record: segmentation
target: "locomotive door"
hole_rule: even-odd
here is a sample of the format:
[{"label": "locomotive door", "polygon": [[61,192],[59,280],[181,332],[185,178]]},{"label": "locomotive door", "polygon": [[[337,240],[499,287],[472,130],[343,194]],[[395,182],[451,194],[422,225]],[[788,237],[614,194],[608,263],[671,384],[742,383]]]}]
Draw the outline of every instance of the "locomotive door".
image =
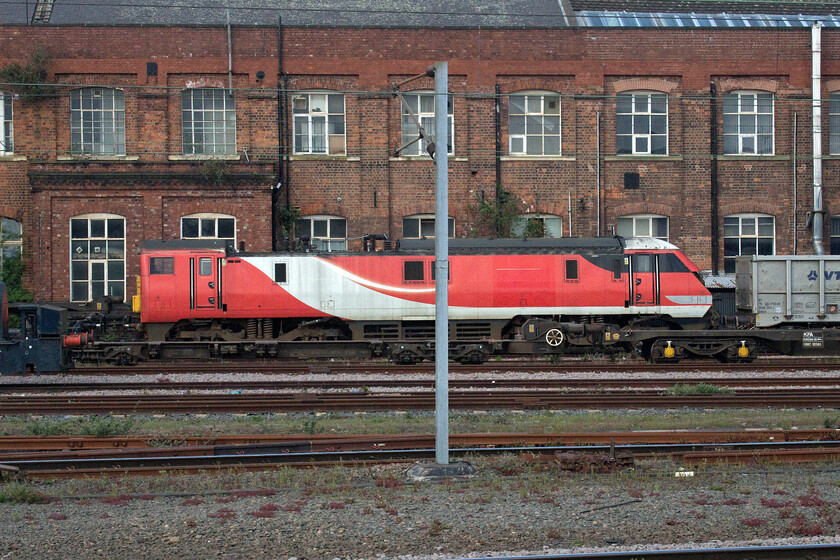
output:
[{"label": "locomotive door", "polygon": [[216,259],[209,257],[190,258],[190,264],[192,272],[191,278],[192,282],[191,291],[192,296],[191,307],[200,309],[215,308],[217,304],[217,288]]},{"label": "locomotive door", "polygon": [[657,277],[655,263],[655,255],[651,254],[631,254],[630,279],[631,305],[644,306],[650,306],[655,305],[657,289]]}]

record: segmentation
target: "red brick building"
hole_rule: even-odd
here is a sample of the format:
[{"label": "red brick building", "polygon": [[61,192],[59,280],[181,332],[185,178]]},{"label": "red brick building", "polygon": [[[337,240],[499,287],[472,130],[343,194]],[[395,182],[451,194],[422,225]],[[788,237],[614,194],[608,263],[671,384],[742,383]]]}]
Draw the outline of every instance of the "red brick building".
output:
[{"label": "red brick building", "polygon": [[[394,239],[433,232],[434,164],[418,142],[398,154],[394,151],[417,134],[393,88],[435,61],[448,61],[451,93],[450,211],[452,232],[457,238],[492,233],[480,219],[478,206],[508,191],[515,201],[514,234],[534,225],[553,236],[633,235],[662,237],[683,248],[702,268],[723,273],[734,254],[813,252],[807,214],[813,209],[812,22],[821,21],[822,163],[827,250],[840,248],[840,208],[836,207],[840,166],[840,24],[826,3],[778,3],[771,14],[744,13],[744,3],[709,2],[706,14],[683,14],[680,2],[513,1],[436,3],[425,8],[402,2],[384,2],[373,12],[350,2],[327,2],[328,10],[293,1],[280,10],[246,2],[231,7],[229,34],[224,12],[188,1],[196,9],[104,6],[84,1],[69,7],[43,0],[0,6],[0,68],[30,64],[40,51],[48,54],[41,91],[17,82],[0,84],[0,214],[9,233],[4,251],[22,249],[27,267],[25,282],[39,300],[85,301],[102,294],[131,296],[138,272],[137,247],[145,239],[221,237],[255,252],[279,247],[290,217],[299,214],[295,234],[310,234],[322,249],[360,248],[362,235],[383,233]],[[423,125],[433,132],[433,80],[425,77],[400,88]]]}]

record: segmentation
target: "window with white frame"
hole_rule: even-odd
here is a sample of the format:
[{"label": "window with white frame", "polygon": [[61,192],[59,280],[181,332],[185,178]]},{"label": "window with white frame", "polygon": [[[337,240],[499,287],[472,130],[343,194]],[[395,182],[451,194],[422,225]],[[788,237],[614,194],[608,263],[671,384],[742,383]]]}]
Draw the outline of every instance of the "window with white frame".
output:
[{"label": "window with white frame", "polygon": [[830,254],[835,255],[840,255],[840,216],[832,216],[830,220]]},{"label": "window with white frame", "polygon": [[634,214],[617,218],[616,225],[616,234],[625,237],[647,237],[660,239],[667,242],[669,238],[669,218],[665,216],[653,214]]},{"label": "window with white frame", "polygon": [[[421,214],[417,215],[407,216],[403,218],[403,237],[408,238],[435,238],[435,218],[434,214]],[[448,217],[448,237],[454,238],[454,218]]]},{"label": "window with white frame", "polygon": [[318,154],[341,155],[346,154],[345,139],[345,98],[343,94],[327,93],[308,93],[293,96],[292,101],[294,124],[294,154]]},{"label": "window with white frame", "polygon": [[832,155],[840,155],[840,92],[835,92],[830,94],[829,99],[829,153]]},{"label": "window with white frame", "polygon": [[236,154],[236,115],[234,95],[227,90],[218,88],[204,88],[200,89],[187,89],[182,92],[182,142],[184,154],[209,155],[229,155]]},{"label": "window with white frame", "polygon": [[12,259],[20,255],[22,247],[22,226],[21,222],[10,218],[0,217],[0,275],[3,272],[7,259]]},{"label": "window with white frame", "polygon": [[735,273],[736,266],[735,257],[745,255],[775,255],[775,220],[773,216],[762,214],[737,214],[724,217],[724,272],[729,273]]},{"label": "window with white frame", "polygon": [[76,302],[85,302],[108,295],[122,302],[125,298],[125,217],[113,214],[89,214],[72,217],[70,221],[70,300]]},{"label": "window with white frame", "polygon": [[543,237],[550,238],[558,238],[563,236],[562,229],[562,218],[556,215],[537,213],[525,213],[517,216],[511,223],[511,235],[518,237],[522,237],[539,238]]},{"label": "window with white frame", "polygon": [[528,93],[509,96],[509,150],[511,155],[561,155],[561,130],[560,97],[555,94]]},{"label": "window with white frame", "polygon": [[325,215],[313,215],[302,217],[296,221],[296,236],[309,235],[312,245],[317,249],[323,251],[341,251],[346,250],[347,234],[347,230],[346,219],[341,217]]},{"label": "window with white frame", "polygon": [[13,153],[13,107],[12,102],[13,98],[13,94],[9,92],[0,91],[0,155]]},{"label": "window with white frame", "polygon": [[770,155],[774,154],[774,98],[772,93],[766,92],[744,91],[724,94],[723,107],[724,154],[749,155],[753,154]]},{"label": "window with white frame", "polygon": [[[404,93],[403,96],[408,107],[401,102],[401,121],[402,141],[403,145],[416,141],[402,150],[401,154],[408,156],[427,155],[427,146],[425,140],[417,140],[419,136],[419,130],[411,113],[415,116],[429,137],[434,139],[435,131],[435,93]],[[453,97],[449,94],[447,106],[448,138],[447,150],[449,154],[453,154],[454,136]]]},{"label": "window with white frame", "polygon": [[77,154],[108,155],[125,155],[125,115],[124,92],[116,89],[102,88],[84,88],[70,91],[71,119],[71,152]]},{"label": "window with white frame", "polygon": [[181,218],[181,237],[184,239],[213,239],[232,240],[235,246],[236,232],[236,221],[234,217],[229,215],[213,213],[200,213],[185,216]]},{"label": "window with white frame", "polygon": [[630,92],[617,94],[616,99],[616,154],[646,155],[668,155],[668,114],[667,95],[663,93],[647,92]]}]

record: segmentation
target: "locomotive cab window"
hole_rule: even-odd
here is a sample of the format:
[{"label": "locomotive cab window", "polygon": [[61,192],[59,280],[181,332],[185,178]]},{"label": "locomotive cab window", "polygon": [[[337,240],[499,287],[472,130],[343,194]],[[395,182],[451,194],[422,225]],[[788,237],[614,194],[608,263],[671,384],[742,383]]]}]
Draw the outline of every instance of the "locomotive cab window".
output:
[{"label": "locomotive cab window", "polygon": [[174,274],[174,257],[151,257],[149,263],[150,275],[167,275]]},{"label": "locomotive cab window", "polygon": [[199,259],[199,276],[210,276],[212,273],[212,259],[208,257],[203,257]]},{"label": "locomotive cab window", "polygon": [[575,259],[571,259],[566,261],[565,266],[565,275],[566,281],[579,281],[578,266],[578,261]]},{"label": "locomotive cab window", "polygon": [[274,262],[274,282],[279,283],[287,283],[287,263],[283,262]]},{"label": "locomotive cab window", "polygon": [[424,261],[404,261],[404,282],[420,282],[424,281]]},{"label": "locomotive cab window", "polygon": [[678,273],[689,272],[688,267],[673,253],[659,255],[659,269],[660,273]]}]

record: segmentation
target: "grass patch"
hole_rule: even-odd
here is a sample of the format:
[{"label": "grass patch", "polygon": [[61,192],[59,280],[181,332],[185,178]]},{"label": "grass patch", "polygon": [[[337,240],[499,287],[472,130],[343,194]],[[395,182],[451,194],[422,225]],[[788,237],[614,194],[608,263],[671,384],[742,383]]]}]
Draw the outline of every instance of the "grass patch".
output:
[{"label": "grass patch", "polygon": [[67,435],[87,435],[99,437],[127,435],[135,422],[129,418],[117,418],[109,416],[94,416],[64,420],[38,420],[27,423],[25,427],[27,435],[44,436]]},{"label": "grass patch", "polygon": [[0,503],[16,503],[35,504],[48,503],[50,498],[24,484],[17,482],[11,482],[0,487]]},{"label": "grass patch", "polygon": [[668,395],[679,396],[707,395],[716,394],[725,394],[734,392],[731,388],[719,386],[702,382],[694,385],[684,384],[676,384],[670,387],[667,391]]}]

